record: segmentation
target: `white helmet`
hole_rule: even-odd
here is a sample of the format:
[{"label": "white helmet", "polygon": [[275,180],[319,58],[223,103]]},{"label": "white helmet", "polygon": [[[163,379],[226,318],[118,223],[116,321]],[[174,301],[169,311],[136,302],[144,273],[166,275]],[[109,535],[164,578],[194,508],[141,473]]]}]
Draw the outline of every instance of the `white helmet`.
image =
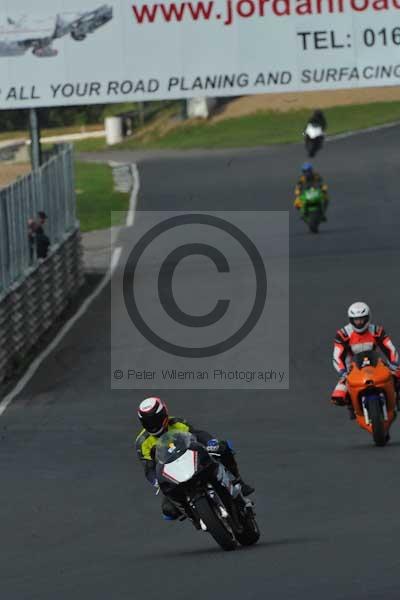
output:
[{"label": "white helmet", "polygon": [[[370,322],[371,314],[369,306],[363,302],[356,302],[351,305],[348,310],[348,316],[351,324],[356,332],[361,333],[365,331],[368,327]],[[354,321],[357,318],[357,326]],[[362,319],[362,323],[358,322]]]}]

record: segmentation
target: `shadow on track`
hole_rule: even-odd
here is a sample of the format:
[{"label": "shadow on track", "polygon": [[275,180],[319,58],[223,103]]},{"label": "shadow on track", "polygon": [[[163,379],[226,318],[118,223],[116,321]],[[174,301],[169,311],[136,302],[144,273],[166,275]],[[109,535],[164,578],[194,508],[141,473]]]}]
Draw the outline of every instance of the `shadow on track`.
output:
[{"label": "shadow on track", "polygon": [[381,448],[377,447],[373,444],[364,443],[364,444],[360,443],[348,445],[348,449],[354,451],[372,451],[370,450],[376,451],[379,453],[385,450],[388,451],[392,448],[396,449],[400,448],[400,441],[392,442],[390,441],[387,445]]},{"label": "shadow on track", "polygon": [[318,239],[318,236],[324,236],[342,234],[347,233],[351,233],[353,236],[355,232],[367,231],[368,227],[354,227],[350,228],[342,227],[344,228],[335,227],[331,228],[327,227],[319,230],[317,234],[311,234],[306,228],[302,231],[294,232],[291,235],[292,238],[304,238],[308,237],[312,239]]},{"label": "shadow on track", "polygon": [[151,561],[155,559],[165,560],[166,557],[183,558],[191,558],[194,556],[211,555],[215,555],[219,554],[223,556],[227,554],[235,555],[239,552],[253,552],[262,549],[274,548],[280,546],[302,545],[314,543],[320,543],[325,541],[325,538],[319,537],[299,537],[297,538],[286,538],[267,540],[261,541],[253,546],[245,547],[240,547],[232,553],[227,553],[225,552],[217,546],[212,546],[205,548],[194,548],[186,550],[181,549],[174,552],[152,552],[148,554],[143,554],[140,559],[147,560],[151,557]]}]

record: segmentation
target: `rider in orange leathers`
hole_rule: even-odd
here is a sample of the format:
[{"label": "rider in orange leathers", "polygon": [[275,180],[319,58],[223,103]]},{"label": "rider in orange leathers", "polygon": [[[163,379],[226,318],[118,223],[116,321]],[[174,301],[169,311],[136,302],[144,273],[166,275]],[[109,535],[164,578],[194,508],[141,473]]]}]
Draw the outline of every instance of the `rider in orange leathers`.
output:
[{"label": "rider in orange leathers", "polygon": [[382,326],[370,324],[371,314],[369,306],[362,302],[356,302],[349,307],[348,311],[349,323],[337,331],[334,344],[333,361],[334,367],[341,377],[332,394],[332,402],[337,405],[348,405],[350,412],[350,417],[355,418],[347,391],[346,377],[350,360],[354,354],[379,348],[385,356],[394,376],[397,393],[400,389],[400,365],[398,353],[394,345]]}]

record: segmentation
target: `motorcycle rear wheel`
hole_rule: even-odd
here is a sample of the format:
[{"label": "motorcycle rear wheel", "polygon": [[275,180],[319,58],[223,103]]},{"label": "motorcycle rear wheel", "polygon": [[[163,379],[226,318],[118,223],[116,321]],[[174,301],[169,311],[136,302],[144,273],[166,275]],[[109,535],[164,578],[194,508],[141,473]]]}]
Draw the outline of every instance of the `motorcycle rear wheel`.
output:
[{"label": "motorcycle rear wheel", "polygon": [[243,522],[243,530],[239,533],[236,534],[236,538],[241,545],[246,546],[253,545],[259,540],[260,536],[260,531],[254,515],[253,513],[248,513],[245,518]]},{"label": "motorcycle rear wheel", "polygon": [[237,543],[232,531],[224,524],[222,519],[216,513],[216,507],[212,506],[208,499],[204,496],[195,501],[196,510],[200,518],[206,526],[208,531],[221,548],[227,551],[230,551],[236,549]]}]

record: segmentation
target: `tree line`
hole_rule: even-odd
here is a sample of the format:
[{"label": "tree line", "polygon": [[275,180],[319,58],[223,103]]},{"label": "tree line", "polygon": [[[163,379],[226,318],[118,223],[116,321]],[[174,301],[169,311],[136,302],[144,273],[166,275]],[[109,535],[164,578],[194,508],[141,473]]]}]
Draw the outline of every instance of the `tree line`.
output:
[{"label": "tree line", "polygon": [[[38,117],[41,128],[55,128],[71,126],[81,126],[102,123],[107,116],[138,110],[139,106],[138,103],[125,103],[121,104],[99,104],[88,106],[83,106],[43,108],[38,109]],[[18,131],[27,129],[29,126],[29,110],[2,110],[0,113],[0,131]],[[159,102],[145,102],[147,111],[150,107],[155,112],[172,103],[170,102],[157,101]]]},{"label": "tree line", "polygon": [[[38,115],[41,127],[47,128],[52,127],[63,127],[67,126],[92,124],[97,123],[102,121],[104,112],[106,111],[106,105],[96,105],[91,106],[60,108],[44,108],[38,109]],[[28,126],[29,110],[4,110],[0,112],[0,131],[13,131],[26,129]]]}]

